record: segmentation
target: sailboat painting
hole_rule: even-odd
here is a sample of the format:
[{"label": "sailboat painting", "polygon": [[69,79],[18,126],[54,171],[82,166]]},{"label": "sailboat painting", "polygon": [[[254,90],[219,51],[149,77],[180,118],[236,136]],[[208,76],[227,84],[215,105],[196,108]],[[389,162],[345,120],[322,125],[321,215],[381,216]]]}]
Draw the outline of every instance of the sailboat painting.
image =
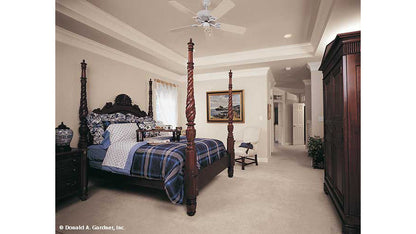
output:
[{"label": "sailboat painting", "polygon": [[[228,122],[228,91],[216,91],[214,92],[207,92],[207,122]],[[232,100],[233,118],[233,122],[238,123],[244,123],[244,90],[234,90]]]}]

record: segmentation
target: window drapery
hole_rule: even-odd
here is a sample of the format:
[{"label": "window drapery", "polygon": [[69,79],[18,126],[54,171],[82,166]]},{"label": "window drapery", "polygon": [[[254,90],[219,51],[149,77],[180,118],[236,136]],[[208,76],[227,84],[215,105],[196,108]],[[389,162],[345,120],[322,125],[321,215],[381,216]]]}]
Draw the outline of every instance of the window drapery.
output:
[{"label": "window drapery", "polygon": [[177,127],[178,111],[178,106],[177,102],[178,98],[178,92],[177,87],[167,84],[159,82],[156,82],[155,88],[156,104],[156,120],[161,122],[166,125],[172,125],[172,127]]}]

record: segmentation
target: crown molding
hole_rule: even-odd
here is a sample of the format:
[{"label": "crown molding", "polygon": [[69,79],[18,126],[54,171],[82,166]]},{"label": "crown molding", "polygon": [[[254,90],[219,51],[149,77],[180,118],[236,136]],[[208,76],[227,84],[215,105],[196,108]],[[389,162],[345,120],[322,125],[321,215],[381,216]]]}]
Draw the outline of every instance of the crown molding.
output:
[{"label": "crown molding", "polygon": [[[267,76],[268,72],[270,69],[270,67],[262,67],[258,68],[248,69],[236,70],[232,70],[233,75],[233,79],[238,78],[250,77]],[[207,73],[199,74],[194,74],[194,81],[199,81],[216,80],[228,78],[228,74],[229,70],[222,72]]]},{"label": "crown molding", "polygon": [[304,89],[288,88],[284,87],[280,87],[278,88],[289,93],[293,95],[304,94]]},{"label": "crown molding", "polygon": [[180,55],[137,30],[85,0],[56,0],[56,11],[57,11],[73,19],[89,26],[99,31],[115,38],[125,43],[156,57],[165,59],[180,65],[186,64],[186,58]]},{"label": "crown molding", "polygon": [[200,57],[195,59],[195,66],[201,69],[213,68],[218,67],[249,64],[266,62],[283,60],[299,58],[312,57],[314,49],[310,43],[305,43],[301,44],[297,44],[284,46],[264,48],[262,49],[242,51],[241,52],[229,53],[211,56]]},{"label": "crown molding", "polygon": [[313,54],[315,54],[320,44],[328,22],[334,5],[335,0],[320,0],[320,4],[318,9],[317,16],[312,33],[310,42],[313,48]]},{"label": "crown molding", "polygon": [[303,82],[305,86],[309,85],[310,87],[311,83],[311,80],[310,79],[306,79],[304,80],[303,81]]},{"label": "crown molding", "polygon": [[153,74],[159,75],[164,78],[168,78],[177,81],[184,82],[183,76],[177,74],[165,69],[135,57],[99,43],[64,29],[60,27],[56,26],[56,41],[78,48],[88,51],[119,62],[138,68]]},{"label": "crown molding", "polygon": [[321,62],[308,62],[307,64],[307,68],[311,71],[318,71],[318,70],[320,66]]}]

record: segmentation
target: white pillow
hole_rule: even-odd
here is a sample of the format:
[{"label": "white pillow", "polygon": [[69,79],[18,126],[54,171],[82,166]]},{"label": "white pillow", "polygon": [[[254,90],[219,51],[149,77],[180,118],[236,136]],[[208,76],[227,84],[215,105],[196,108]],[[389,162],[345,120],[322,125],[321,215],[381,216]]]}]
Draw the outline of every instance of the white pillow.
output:
[{"label": "white pillow", "polygon": [[110,124],[107,129],[107,130],[110,134],[110,140],[111,144],[118,142],[125,141],[136,141],[136,131],[138,127],[136,123],[119,123],[117,124]]}]

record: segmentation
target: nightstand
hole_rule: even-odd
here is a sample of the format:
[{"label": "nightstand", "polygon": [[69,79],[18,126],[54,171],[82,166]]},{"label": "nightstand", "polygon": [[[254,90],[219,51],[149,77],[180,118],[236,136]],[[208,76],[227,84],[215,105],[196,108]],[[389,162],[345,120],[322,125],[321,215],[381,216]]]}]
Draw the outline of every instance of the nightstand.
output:
[{"label": "nightstand", "polygon": [[82,201],[87,200],[88,194],[88,188],[87,165],[87,161],[86,150],[76,149],[71,149],[71,151],[63,152],[56,152],[56,200],[60,200],[67,197],[74,195],[78,195]]}]

